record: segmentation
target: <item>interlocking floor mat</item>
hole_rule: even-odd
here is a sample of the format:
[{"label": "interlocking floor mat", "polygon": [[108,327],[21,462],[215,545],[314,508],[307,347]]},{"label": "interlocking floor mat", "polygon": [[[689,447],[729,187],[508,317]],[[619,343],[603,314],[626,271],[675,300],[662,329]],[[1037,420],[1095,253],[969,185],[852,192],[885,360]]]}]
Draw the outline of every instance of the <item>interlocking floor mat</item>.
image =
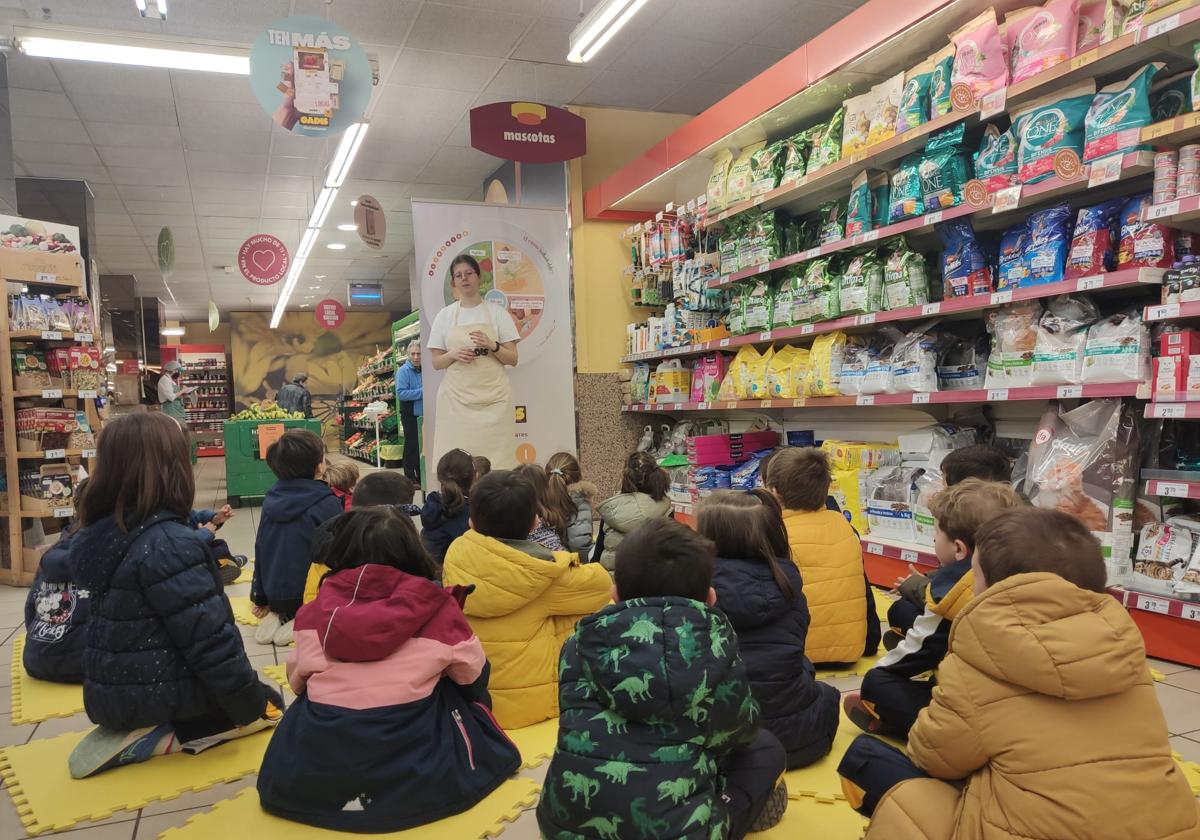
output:
[{"label": "interlocking floor mat", "polygon": [[22,633],[14,637],[11,666],[12,685],[11,689],[12,723],[17,725],[35,723],[54,718],[69,717],[84,711],[82,686],[44,681],[29,676],[24,668],[22,658],[26,634]]},{"label": "interlocking floor mat", "polygon": [[257,626],[261,620],[252,614],[251,610],[252,605],[248,596],[234,596],[229,598],[235,619],[240,624],[251,626]]},{"label": "interlocking floor mat", "polygon": [[522,757],[522,768],[527,769],[537,767],[553,756],[557,741],[558,719],[553,719],[537,724],[517,729],[506,730],[506,734],[517,745]]},{"label": "interlocking floor mat", "polygon": [[876,655],[871,657],[865,657],[848,667],[836,669],[820,668],[816,669],[815,678],[821,680],[852,676],[863,676],[871,669],[886,652],[881,645]]},{"label": "interlocking floor mat", "polygon": [[262,669],[262,674],[282,687],[290,687],[286,672],[286,665],[281,664],[277,665],[267,666]]},{"label": "interlocking floor mat", "polygon": [[254,565],[253,561],[249,561],[242,569],[241,573],[238,578],[234,581],[232,585],[248,584],[252,582]]},{"label": "interlocking floor mat", "polygon": [[[159,835],[159,840],[208,840],[219,837],[240,838],[244,837],[256,840],[331,840],[361,838],[365,835],[319,829],[289,821],[267,814],[260,808],[257,790],[248,787],[233,798],[216,803],[212,810],[192,817],[184,826],[170,829]],[[426,825],[395,833],[370,835],[374,837],[410,840],[475,840],[499,836],[524,809],[536,804],[541,786],[529,779],[513,777],[469,811]]]},{"label": "interlocking floor mat", "polygon": [[[837,767],[842,757],[856,736],[864,733],[846,717],[843,710],[839,715],[839,726],[830,753],[820,761],[806,768],[790,771],[785,774],[789,795],[794,800],[802,798],[810,803],[837,804],[839,808],[850,809],[846,806]],[[890,739],[881,739],[902,749],[903,743]]]},{"label": "interlocking floor mat", "polygon": [[844,802],[835,803],[835,807],[827,807],[804,798],[791,798],[782,821],[775,827],[765,832],[749,835],[754,840],[799,840],[804,837],[816,840],[858,840],[863,837],[868,821],[856,813]]},{"label": "interlocking floor mat", "polygon": [[1183,760],[1179,754],[1173,754],[1175,759],[1182,769],[1186,778],[1190,785],[1193,793],[1200,796],[1200,764],[1193,762]]},{"label": "interlocking floor mat", "polygon": [[[70,828],[81,821],[106,819],[117,812],[136,810],[152,802],[172,799],[183,793],[199,791],[257,772],[271,733],[266,731],[218,746],[195,756],[181,753],[157,757],[143,763],[120,768],[83,780],[73,780],[68,773],[68,756],[87,732],[71,732],[52,738],[0,749],[0,774],[27,832],[32,835]],[[229,837],[253,835],[231,832]]]}]

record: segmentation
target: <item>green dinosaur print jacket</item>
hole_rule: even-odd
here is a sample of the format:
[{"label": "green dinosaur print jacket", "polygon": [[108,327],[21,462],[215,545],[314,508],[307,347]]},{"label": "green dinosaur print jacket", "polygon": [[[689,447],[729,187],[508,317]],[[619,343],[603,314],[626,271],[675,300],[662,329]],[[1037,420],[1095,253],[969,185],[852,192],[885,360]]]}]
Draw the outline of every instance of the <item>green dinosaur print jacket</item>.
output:
[{"label": "green dinosaur print jacket", "polygon": [[560,660],[560,725],[558,742],[538,808],[539,825],[547,840],[725,840],[729,820],[720,796],[724,788],[719,766],[726,755],[752,741],[758,729],[759,712],[739,658],[736,637],[725,616],[697,601],[669,596],[620,602],[582,620],[563,648]]}]

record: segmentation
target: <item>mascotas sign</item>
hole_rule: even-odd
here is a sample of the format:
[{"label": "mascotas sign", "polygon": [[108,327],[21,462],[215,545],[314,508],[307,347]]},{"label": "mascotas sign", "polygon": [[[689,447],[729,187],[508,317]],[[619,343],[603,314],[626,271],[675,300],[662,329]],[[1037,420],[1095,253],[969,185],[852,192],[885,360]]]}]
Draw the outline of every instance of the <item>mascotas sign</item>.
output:
[{"label": "mascotas sign", "polygon": [[533,163],[549,163],[567,161],[586,154],[586,124],[584,119],[563,109],[538,103],[524,102],[500,102],[477,107],[470,111],[471,144],[476,149],[506,160]]}]

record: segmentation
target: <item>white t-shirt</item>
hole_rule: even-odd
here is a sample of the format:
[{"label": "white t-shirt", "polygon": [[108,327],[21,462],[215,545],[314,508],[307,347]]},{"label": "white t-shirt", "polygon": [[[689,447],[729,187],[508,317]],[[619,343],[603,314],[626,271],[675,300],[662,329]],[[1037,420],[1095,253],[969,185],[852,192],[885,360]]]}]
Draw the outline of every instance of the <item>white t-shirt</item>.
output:
[{"label": "white t-shirt", "polygon": [[446,350],[447,335],[452,327],[486,323],[490,323],[496,332],[500,344],[519,340],[519,335],[515,323],[507,311],[489,301],[483,301],[480,305],[465,309],[457,301],[441,309],[435,317],[431,326],[427,346],[432,349]]},{"label": "white t-shirt", "polygon": [[172,402],[180,396],[180,388],[173,380],[171,376],[167,374],[163,374],[158,381],[158,398],[161,404]]}]

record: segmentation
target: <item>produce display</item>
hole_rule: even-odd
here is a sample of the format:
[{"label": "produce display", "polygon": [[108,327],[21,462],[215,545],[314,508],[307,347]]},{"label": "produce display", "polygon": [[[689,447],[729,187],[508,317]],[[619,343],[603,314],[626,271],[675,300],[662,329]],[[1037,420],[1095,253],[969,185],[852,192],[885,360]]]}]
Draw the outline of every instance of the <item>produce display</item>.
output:
[{"label": "produce display", "polygon": [[255,403],[228,418],[235,421],[244,420],[287,420],[304,419],[304,414],[300,412],[289,412],[272,403],[265,402],[261,403]]}]

